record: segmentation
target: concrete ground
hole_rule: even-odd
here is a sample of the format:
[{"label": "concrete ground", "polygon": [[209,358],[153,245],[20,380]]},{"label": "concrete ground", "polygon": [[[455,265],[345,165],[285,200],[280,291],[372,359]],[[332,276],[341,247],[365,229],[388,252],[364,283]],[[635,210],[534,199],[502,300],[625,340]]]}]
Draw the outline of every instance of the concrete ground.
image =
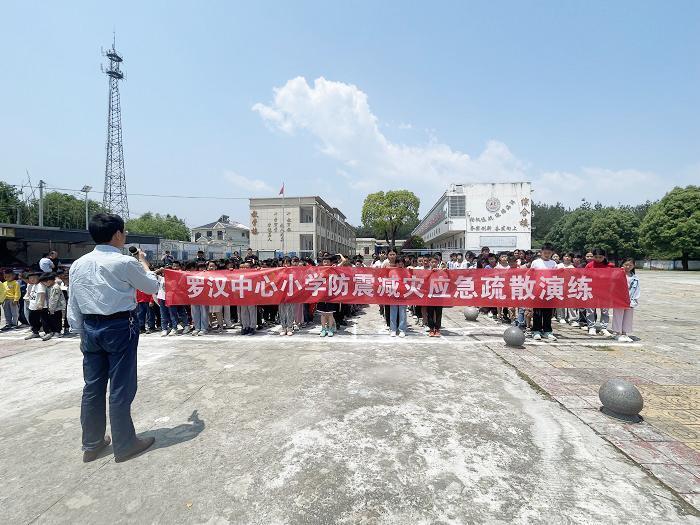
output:
[{"label": "concrete ground", "polygon": [[[18,332],[0,335],[0,398],[0,506],[3,523],[393,523],[700,523],[695,510],[556,400],[535,389],[494,351],[502,348],[501,327],[485,319],[467,324],[456,309],[447,310],[445,337],[433,340],[414,329],[406,339],[389,338],[375,307],[368,307],[333,339],[319,339],[317,329],[287,338],[273,335],[182,337],[144,336],[139,349],[139,390],[133,409],[136,431],[157,437],[155,448],[128,462],[115,464],[109,454],[90,464],[81,463],[79,413],[81,385],[81,358],[76,339],[24,342]],[[668,282],[645,277],[644,289]]]}]

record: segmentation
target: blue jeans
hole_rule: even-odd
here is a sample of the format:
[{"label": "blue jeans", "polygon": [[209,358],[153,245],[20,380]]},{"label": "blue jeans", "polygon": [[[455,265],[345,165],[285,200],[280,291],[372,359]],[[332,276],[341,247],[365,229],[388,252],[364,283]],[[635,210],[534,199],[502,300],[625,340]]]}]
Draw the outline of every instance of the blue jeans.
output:
[{"label": "blue jeans", "polygon": [[110,385],[109,406],[110,422],[115,456],[125,455],[133,446],[136,438],[130,410],[137,388],[137,351],[139,332],[136,316],[134,311],[129,318],[105,320],[84,318],[80,349],[83,354],[83,372],[85,384],[83,391],[81,409],[82,443],[84,451],[95,450],[103,443],[106,427],[105,399],[108,380]]},{"label": "blue jeans", "polygon": [[398,319],[398,330],[402,332],[406,331],[407,326],[406,307],[403,305],[390,305],[390,328],[391,332],[396,333],[397,327],[397,317]]},{"label": "blue jeans", "polygon": [[164,299],[159,299],[159,304],[161,316],[161,330],[176,330],[178,321],[178,311],[176,306],[167,306]]},{"label": "blue jeans", "polygon": [[191,310],[193,321],[195,331],[202,331],[206,332],[209,328],[208,321],[208,307],[205,305],[192,305]]},{"label": "blue jeans", "polygon": [[138,314],[139,326],[141,330],[144,330],[147,325],[149,329],[154,330],[155,328],[155,318],[150,308],[149,303],[144,302],[138,303],[137,310]]}]

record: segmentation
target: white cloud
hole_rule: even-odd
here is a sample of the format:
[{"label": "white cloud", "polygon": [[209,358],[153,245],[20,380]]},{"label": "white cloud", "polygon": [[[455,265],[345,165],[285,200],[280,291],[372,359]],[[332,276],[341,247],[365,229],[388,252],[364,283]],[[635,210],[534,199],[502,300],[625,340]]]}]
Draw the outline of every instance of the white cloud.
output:
[{"label": "white cloud", "polygon": [[[451,182],[489,182],[532,181],[536,200],[553,203],[559,201],[574,207],[584,198],[592,202],[600,201],[606,204],[642,202],[659,198],[682,179],[692,180],[688,174],[698,172],[697,166],[670,179],[651,172],[633,169],[613,170],[595,167],[586,167],[573,171],[553,171],[538,173],[526,162],[513,154],[505,143],[495,140],[488,141],[483,151],[474,157],[454,149],[436,138],[434,130],[426,130],[430,138],[425,144],[411,145],[392,142],[382,132],[378,117],[370,109],[367,95],[355,85],[318,78],[310,85],[304,77],[296,77],[274,90],[273,100],[268,104],[257,103],[252,107],[271,128],[290,135],[300,131],[307,132],[315,138],[322,153],[338,161],[337,177],[346,184],[350,208],[344,212],[357,221],[364,194],[381,189],[406,188],[421,196],[423,210],[430,207]],[[331,192],[340,193],[337,185],[331,185]],[[400,130],[413,126],[400,124]]]},{"label": "white cloud", "polygon": [[278,193],[275,189],[266,182],[259,179],[248,178],[232,171],[226,171],[224,174],[224,178],[238,188],[248,191],[250,195],[258,195],[268,193]]},{"label": "white cloud", "polygon": [[268,105],[257,103],[253,107],[268,125],[290,135],[298,130],[307,131],[319,140],[319,148],[325,154],[336,159],[353,173],[355,187],[370,187],[382,182],[410,182],[432,180],[444,186],[453,181],[467,182],[484,180],[503,181],[524,180],[526,166],[511,153],[505,144],[495,141],[488,142],[484,151],[475,159],[435,140],[419,146],[392,143],[380,130],[378,119],[370,110],[367,95],[354,85],[317,78],[311,87],[302,76],[288,81],[283,87],[275,88],[272,102]]}]

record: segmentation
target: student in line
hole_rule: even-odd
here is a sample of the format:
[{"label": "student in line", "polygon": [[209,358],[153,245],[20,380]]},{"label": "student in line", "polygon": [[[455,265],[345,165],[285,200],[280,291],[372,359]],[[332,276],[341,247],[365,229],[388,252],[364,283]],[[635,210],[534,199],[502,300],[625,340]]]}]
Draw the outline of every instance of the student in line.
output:
[{"label": "student in line", "polygon": [[630,304],[629,308],[623,309],[613,309],[613,316],[612,329],[617,335],[618,342],[632,342],[630,335],[633,330],[634,310],[638,305],[640,294],[639,280],[635,273],[635,261],[631,258],[627,258],[622,262],[622,267],[625,271],[627,281],[630,300]]},{"label": "student in line", "polygon": [[[565,324],[569,323],[574,327],[579,327],[578,319],[579,313],[577,308],[557,308],[557,318],[560,324]],[[574,257],[574,253],[569,252],[562,255],[561,260],[557,265],[557,269],[572,269],[576,268],[573,263]]]},{"label": "student in line", "polygon": [[[540,340],[543,338],[548,341],[553,342],[557,340],[552,331],[552,324],[553,308],[535,308],[533,311],[533,340]],[[530,268],[537,270],[556,269],[556,262],[551,258],[554,253],[552,243],[544,243],[541,249],[540,258],[533,260],[531,264]]]},{"label": "student in line", "polygon": [[[294,327],[296,304],[292,303],[281,303],[278,310],[279,320],[281,327],[279,335],[284,336],[292,336],[294,332]],[[285,257],[282,262],[282,268],[291,268],[292,264],[290,257]]]},{"label": "student in line", "polygon": [[45,283],[47,294],[48,324],[54,337],[62,337],[62,324],[64,313],[67,307],[67,303],[60,284],[56,278],[56,275],[52,273],[49,278]]},{"label": "student in line", "polygon": [[[586,264],[586,268],[602,269],[615,267],[607,260],[605,250],[599,248],[595,248],[590,252],[593,259]],[[597,335],[596,322],[597,313],[595,308],[586,308],[586,321],[589,335]],[[600,322],[600,334],[609,338],[612,334],[608,331],[609,319],[609,312],[608,308],[600,308]]]},{"label": "student in line", "polygon": [[16,274],[10,269],[4,270],[4,281],[3,286],[5,290],[5,295],[3,303],[3,310],[5,318],[5,325],[1,330],[9,330],[19,327],[19,304],[21,293],[20,284],[18,283]]},{"label": "student in line", "polygon": [[[48,273],[41,274],[40,276],[34,273],[29,275],[32,282],[31,288],[28,288],[28,298],[29,320],[31,328],[31,333],[25,337],[25,340],[41,337],[43,341],[47,341],[53,337],[48,317],[47,288],[45,283],[51,279]],[[40,336],[40,330],[44,330],[44,337]]]},{"label": "student in line", "polygon": [[[238,315],[241,325],[241,330],[240,335],[249,335],[251,336],[255,334],[257,322],[257,305],[238,305]],[[252,265],[256,263],[256,259],[252,258],[248,258],[245,262],[240,265],[240,269],[251,269]]]}]

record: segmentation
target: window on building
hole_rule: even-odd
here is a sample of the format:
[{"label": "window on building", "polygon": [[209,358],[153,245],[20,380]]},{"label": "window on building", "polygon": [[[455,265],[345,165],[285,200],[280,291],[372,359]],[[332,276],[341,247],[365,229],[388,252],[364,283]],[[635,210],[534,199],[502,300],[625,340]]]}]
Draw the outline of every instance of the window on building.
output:
[{"label": "window on building", "polygon": [[364,253],[365,255],[369,255],[369,247],[364,247]]},{"label": "window on building", "polygon": [[465,217],[465,196],[449,196],[449,211],[451,217]]},{"label": "window on building", "polygon": [[212,231],[207,231],[206,234],[207,237],[210,238],[212,237],[213,233]]},{"label": "window on building", "polygon": [[304,251],[313,250],[313,234],[299,234],[299,240],[300,250]]},{"label": "window on building", "polygon": [[201,232],[196,232],[194,238],[195,242],[196,241],[202,236]]},{"label": "window on building", "polygon": [[308,206],[304,206],[299,208],[300,218],[300,223],[313,223],[313,207]]},{"label": "window on building", "polygon": [[217,233],[217,240],[219,240],[223,241],[224,239],[224,231],[220,230],[218,230]]}]

